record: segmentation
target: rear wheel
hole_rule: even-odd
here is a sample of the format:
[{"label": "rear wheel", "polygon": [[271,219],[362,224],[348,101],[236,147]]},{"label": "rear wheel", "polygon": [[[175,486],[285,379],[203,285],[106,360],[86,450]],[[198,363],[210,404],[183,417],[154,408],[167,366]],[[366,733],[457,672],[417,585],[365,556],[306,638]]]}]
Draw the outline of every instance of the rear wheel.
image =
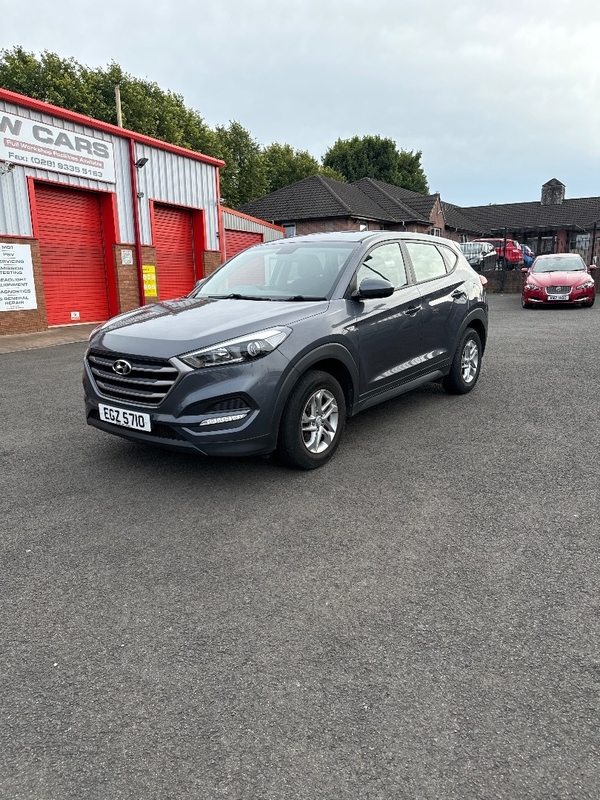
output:
[{"label": "rear wheel", "polygon": [[312,370],[302,376],[292,391],[284,410],[280,429],[278,453],[283,462],[296,468],[308,470],[318,468],[331,459],[339,445],[345,424],[346,410],[345,398],[339,382],[327,372]]},{"label": "rear wheel", "polygon": [[442,383],[445,390],[451,394],[466,394],[473,389],[478,379],[481,366],[482,348],[480,337],[474,329],[468,327],[462,336],[456,351],[449,374],[443,378]]}]

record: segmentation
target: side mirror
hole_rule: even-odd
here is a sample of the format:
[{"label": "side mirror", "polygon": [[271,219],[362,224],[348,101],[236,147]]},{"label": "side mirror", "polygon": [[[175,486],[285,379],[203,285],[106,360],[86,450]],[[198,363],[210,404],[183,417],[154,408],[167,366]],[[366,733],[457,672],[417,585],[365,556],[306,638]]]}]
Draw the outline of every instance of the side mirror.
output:
[{"label": "side mirror", "polygon": [[487,287],[486,286],[488,283],[488,279],[484,276],[480,274],[478,277],[483,287]]},{"label": "side mirror", "polygon": [[364,278],[357,291],[352,294],[352,299],[358,300],[383,298],[391,296],[394,291],[394,287],[388,280],[380,278]]},{"label": "side mirror", "polygon": [[529,271],[528,267],[522,267],[521,270],[521,272],[525,273]]},{"label": "side mirror", "polygon": [[591,272],[591,270],[595,270],[596,269],[596,265],[594,264],[591,265],[590,264],[588,268]]}]

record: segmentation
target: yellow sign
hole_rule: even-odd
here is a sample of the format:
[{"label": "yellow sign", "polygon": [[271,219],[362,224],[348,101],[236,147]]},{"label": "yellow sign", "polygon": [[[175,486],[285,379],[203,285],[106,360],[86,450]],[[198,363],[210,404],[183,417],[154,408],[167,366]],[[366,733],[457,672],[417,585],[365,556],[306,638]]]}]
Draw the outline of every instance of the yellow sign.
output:
[{"label": "yellow sign", "polygon": [[157,290],[156,267],[153,265],[143,265],[142,267],[144,288],[144,293],[146,297],[157,297],[158,293]]}]

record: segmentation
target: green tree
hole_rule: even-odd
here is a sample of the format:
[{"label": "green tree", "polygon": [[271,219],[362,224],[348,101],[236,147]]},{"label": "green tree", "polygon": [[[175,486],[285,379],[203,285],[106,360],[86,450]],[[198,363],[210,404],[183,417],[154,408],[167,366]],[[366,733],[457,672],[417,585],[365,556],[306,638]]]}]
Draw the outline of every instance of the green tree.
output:
[{"label": "green tree", "polygon": [[323,165],[342,173],[351,183],[364,177],[369,177],[426,194],[429,190],[426,177],[420,163],[422,152],[399,151],[394,140],[376,135],[360,137],[356,136],[347,140],[338,139],[332,147],[327,150],[323,159]]},{"label": "green tree", "polygon": [[228,127],[217,126],[216,131],[219,152],[226,163],[225,168],[221,170],[220,184],[222,197],[228,205],[235,208],[267,193],[268,189],[268,182],[266,166],[260,146],[247,130],[237,121],[231,121]]},{"label": "green tree", "polygon": [[317,160],[306,151],[294,150],[291,145],[275,142],[263,149],[263,154],[268,184],[268,191],[274,191],[320,172],[320,166]]},{"label": "green tree", "polygon": [[198,112],[185,106],[182,96],[161,89],[156,83],[136,78],[124,72],[118,64],[112,62],[105,68],[90,68],[70,58],[64,59],[48,51],[43,52],[39,58],[18,46],[0,51],[0,85],[5,88],[116,125],[117,119],[114,89],[116,84],[120,86],[124,126],[131,130],[210,155],[219,155],[219,143],[215,133],[206,124]]},{"label": "green tree", "polygon": [[430,192],[426,176],[421,164],[422,150],[417,152],[401,150],[399,154],[397,169],[397,176],[396,185],[424,194],[428,194]]},{"label": "green tree", "polygon": [[340,172],[328,166],[321,166],[319,172],[322,176],[345,183],[347,182],[347,178]]}]

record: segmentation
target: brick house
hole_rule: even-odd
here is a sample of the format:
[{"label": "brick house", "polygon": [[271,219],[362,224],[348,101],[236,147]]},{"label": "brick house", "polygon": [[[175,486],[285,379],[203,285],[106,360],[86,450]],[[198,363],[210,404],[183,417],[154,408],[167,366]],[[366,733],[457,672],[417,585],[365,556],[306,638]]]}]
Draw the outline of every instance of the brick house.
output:
[{"label": "brick house", "polygon": [[446,218],[444,206],[439,194],[424,195],[370,178],[364,178],[350,185],[316,174],[241,206],[240,211],[282,226],[288,235],[345,230],[402,230],[427,233],[459,240],[472,233],[470,220],[459,218],[458,213],[450,222]]},{"label": "brick house", "polygon": [[537,254],[547,253],[578,252],[589,264],[598,254],[598,228],[600,224],[600,197],[565,199],[565,185],[554,177],[542,186],[540,201],[468,207],[459,209],[460,214],[471,220],[473,227],[485,236],[499,236],[504,235],[530,247]]},{"label": "brick house", "polygon": [[288,235],[339,230],[359,230],[363,229],[404,230],[443,236],[458,241],[466,241],[481,237],[507,236],[529,246],[535,253],[556,252],[578,252],[590,262],[600,249],[597,235],[600,224],[600,197],[565,199],[565,185],[555,178],[542,185],[541,201],[464,207],[443,201],[439,194],[424,195],[370,178],[363,178],[349,185],[317,175],[305,179],[242,206],[242,211],[282,226]]}]

